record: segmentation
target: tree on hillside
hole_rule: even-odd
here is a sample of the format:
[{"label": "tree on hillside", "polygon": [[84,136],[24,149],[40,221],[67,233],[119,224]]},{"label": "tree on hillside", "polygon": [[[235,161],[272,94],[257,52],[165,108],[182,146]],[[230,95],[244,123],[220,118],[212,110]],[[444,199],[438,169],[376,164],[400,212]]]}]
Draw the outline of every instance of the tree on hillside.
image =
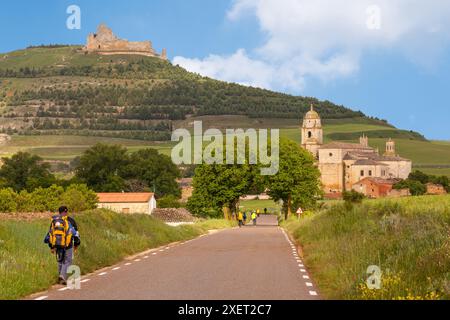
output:
[{"label": "tree on hillside", "polygon": [[292,210],[300,206],[304,208],[310,207],[315,204],[316,199],[322,194],[320,179],[320,173],[318,169],[314,164],[313,156],[307,151],[303,149],[296,143],[287,139],[280,139],[279,170],[277,174],[272,176],[267,176],[267,186],[269,190],[268,194],[276,201],[283,200],[283,208],[286,220],[290,215]]},{"label": "tree on hillside", "polygon": [[122,171],[129,163],[129,158],[127,155],[127,149],[118,145],[112,145],[98,144],[87,150],[80,158],[76,170],[76,180],[86,184],[91,188],[97,192],[122,192],[125,186],[125,181],[122,177]]},{"label": "tree on hillside", "polygon": [[7,188],[9,187],[16,191],[26,190],[31,191],[39,187],[47,188],[55,182],[55,177],[49,172],[50,166],[48,163],[43,163],[41,157],[24,152],[20,152],[9,158],[4,158],[2,159],[4,163],[0,170],[0,180],[3,187]]}]

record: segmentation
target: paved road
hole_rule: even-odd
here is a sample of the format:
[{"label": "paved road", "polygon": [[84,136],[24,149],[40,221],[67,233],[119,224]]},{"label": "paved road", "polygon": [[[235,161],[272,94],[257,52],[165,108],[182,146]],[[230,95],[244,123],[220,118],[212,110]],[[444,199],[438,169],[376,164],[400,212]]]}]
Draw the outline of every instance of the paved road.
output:
[{"label": "paved road", "polygon": [[260,216],[258,226],[248,226],[220,231],[192,240],[161,248],[83,277],[80,290],[68,290],[62,286],[32,297],[39,300],[62,299],[83,299],[108,300],[112,299],[161,300],[169,299],[178,300],[216,299],[237,300],[264,299],[262,300],[297,299],[318,299],[317,291],[299,257],[295,248],[282,229],[278,227],[272,217]]}]

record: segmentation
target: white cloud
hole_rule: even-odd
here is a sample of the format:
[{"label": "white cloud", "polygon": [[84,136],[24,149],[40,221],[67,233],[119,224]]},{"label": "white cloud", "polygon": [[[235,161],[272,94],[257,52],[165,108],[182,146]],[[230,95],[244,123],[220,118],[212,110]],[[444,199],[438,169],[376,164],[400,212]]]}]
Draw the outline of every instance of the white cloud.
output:
[{"label": "white cloud", "polygon": [[[215,78],[269,88],[301,92],[307,78],[312,77],[328,81],[357,74],[361,59],[367,50],[390,50],[403,55],[418,64],[427,67],[433,67],[443,51],[449,44],[450,35],[447,31],[450,27],[450,1],[442,0],[313,0],[235,0],[226,17],[232,23],[249,15],[256,16],[261,30],[267,37],[267,41],[259,48],[240,49],[234,54],[227,56],[211,55],[203,59],[191,59],[176,57],[173,62],[190,70]],[[368,8],[379,8],[380,17],[376,16],[378,10],[368,10]],[[370,23],[379,21],[379,26]]]}]

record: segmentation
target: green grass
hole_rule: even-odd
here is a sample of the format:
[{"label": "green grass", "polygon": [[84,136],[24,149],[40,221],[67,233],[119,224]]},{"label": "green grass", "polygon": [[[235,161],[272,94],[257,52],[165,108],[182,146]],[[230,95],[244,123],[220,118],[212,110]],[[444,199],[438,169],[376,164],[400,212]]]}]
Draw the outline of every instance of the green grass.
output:
[{"label": "green grass", "polygon": [[267,208],[268,212],[275,213],[279,213],[280,211],[280,205],[272,200],[246,200],[240,202],[240,209],[246,211],[251,211],[259,209],[260,213],[264,213],[264,208]]},{"label": "green grass", "polygon": [[0,149],[0,156],[7,157],[12,155],[20,151],[29,152],[38,155],[47,160],[71,160],[76,157],[81,155],[84,151],[97,143],[114,144],[119,144],[125,146],[131,152],[135,152],[141,149],[148,148],[152,148],[156,149],[163,154],[170,155],[171,149],[171,142],[161,143],[153,143],[137,140],[100,137],[78,136],[25,136],[13,135],[11,141]]},{"label": "green grass", "polygon": [[430,175],[441,176],[448,176],[450,179],[450,167],[446,168],[433,168],[423,167],[425,168],[419,167],[421,168],[415,168],[414,170],[416,169],[421,171],[425,173]]},{"label": "green grass", "polygon": [[[450,196],[425,196],[396,199],[368,200],[350,209],[342,203],[303,219],[298,222],[293,219],[283,223],[284,227],[298,240],[303,247],[305,264],[309,267],[323,297],[331,299],[450,299]],[[367,267],[375,264],[382,269],[381,290],[369,290],[365,284]]]},{"label": "green grass", "polygon": [[[123,215],[104,210],[95,210],[75,216],[82,236],[82,244],[73,262],[80,267],[83,274],[117,263],[127,256],[169,243],[193,238],[205,233],[210,229],[219,229],[234,226],[233,222],[218,220],[209,220],[201,221],[193,225],[185,225],[177,227],[171,227],[149,216],[143,215]],[[0,215],[0,299],[16,299],[48,288],[57,281],[57,270],[55,257],[51,255],[47,246],[43,243],[43,239],[48,229],[49,220],[43,219],[27,221],[3,220]]]}]

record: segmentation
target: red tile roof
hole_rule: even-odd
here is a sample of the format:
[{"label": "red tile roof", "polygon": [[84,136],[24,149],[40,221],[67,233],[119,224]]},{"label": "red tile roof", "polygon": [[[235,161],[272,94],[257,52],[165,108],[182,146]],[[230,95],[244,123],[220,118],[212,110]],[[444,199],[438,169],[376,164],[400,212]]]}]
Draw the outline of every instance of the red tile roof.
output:
[{"label": "red tile roof", "polygon": [[97,193],[97,195],[99,199],[99,203],[132,203],[149,202],[151,198],[152,198],[154,194],[152,193]]}]

